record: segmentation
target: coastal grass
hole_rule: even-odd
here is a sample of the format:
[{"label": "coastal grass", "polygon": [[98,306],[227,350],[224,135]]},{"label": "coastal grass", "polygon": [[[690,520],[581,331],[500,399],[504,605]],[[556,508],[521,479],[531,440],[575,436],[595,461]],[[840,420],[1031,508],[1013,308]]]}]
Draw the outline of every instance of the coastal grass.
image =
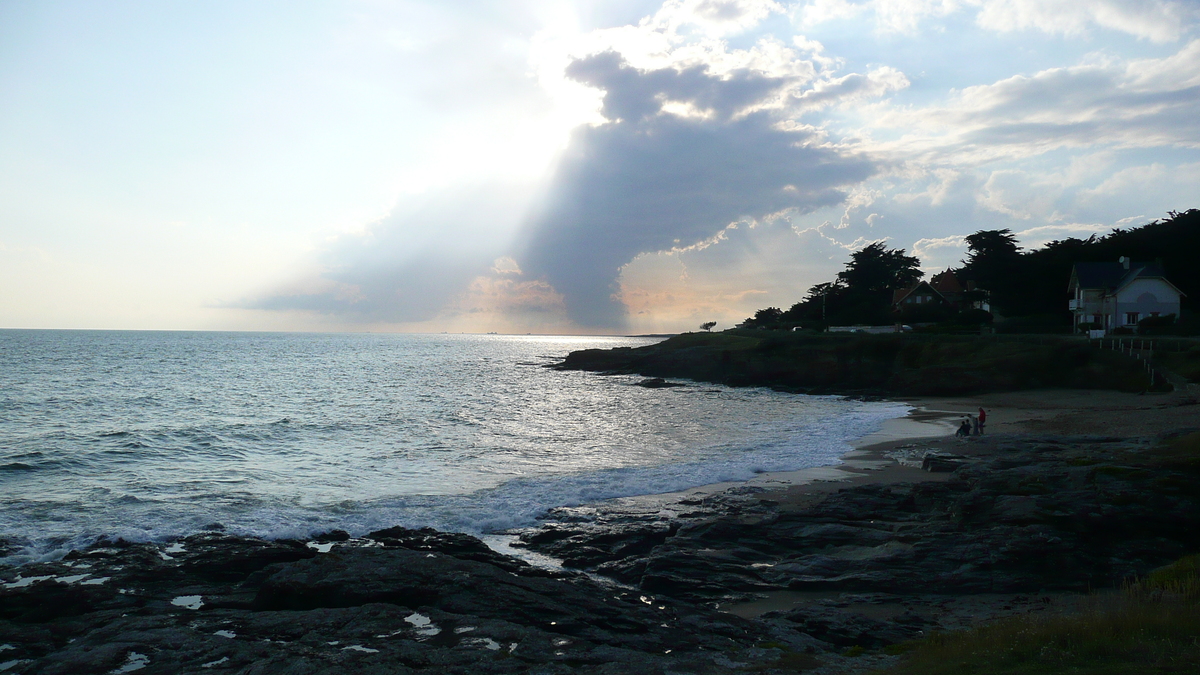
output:
[{"label": "coastal grass", "polygon": [[1200,344],[1185,351],[1175,352],[1165,351],[1156,353],[1155,358],[1164,366],[1178,373],[1192,382],[1200,382]]},{"label": "coastal grass", "polygon": [[1015,616],[966,631],[936,634],[921,640],[893,646],[891,652],[905,654],[899,665],[886,671],[890,675],[948,675],[952,674],[1005,675],[1051,675],[1085,673],[1092,675],[1132,675],[1200,672],[1200,555],[1192,555],[1153,572],[1144,579],[1126,585],[1120,592],[1093,597],[1079,613]]},{"label": "coastal grass", "polygon": [[1044,388],[1112,389],[1133,392],[1147,391],[1152,385],[1142,363],[1124,354],[1098,348],[1086,340],[1065,336],[976,336],[896,334],[817,334],[738,329],[716,333],[681,334],[659,343],[636,348],[594,349],[570,353],[561,368],[636,373],[650,377],[683,377],[738,386],[771,386],[807,391],[844,391],[925,395],[953,395]]}]

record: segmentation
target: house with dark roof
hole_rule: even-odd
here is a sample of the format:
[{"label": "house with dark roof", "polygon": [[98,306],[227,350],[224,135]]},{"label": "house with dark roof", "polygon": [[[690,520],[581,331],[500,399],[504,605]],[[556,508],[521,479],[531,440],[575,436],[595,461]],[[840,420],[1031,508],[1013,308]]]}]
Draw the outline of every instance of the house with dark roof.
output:
[{"label": "house with dark roof", "polygon": [[1164,271],[1159,264],[1134,262],[1129,257],[1122,257],[1116,262],[1097,262],[1075,263],[1069,282],[1069,308],[1074,314],[1074,323],[1078,331],[1082,324],[1091,324],[1098,330],[1109,332],[1118,327],[1136,328],[1138,322],[1144,319],[1172,314],[1178,317],[1180,310],[1180,299],[1184,294],[1167,279]]},{"label": "house with dark roof", "polygon": [[913,306],[925,307],[934,306],[949,306],[947,299],[929,283],[924,281],[919,281],[911,287],[893,290],[892,306],[894,311],[900,311]]},{"label": "house with dark roof", "polygon": [[951,310],[980,309],[990,311],[986,292],[978,291],[972,282],[968,281],[965,289],[953,272],[947,270],[932,277],[928,282],[920,281],[908,288],[893,290],[892,309],[897,312],[923,307],[941,306]]}]

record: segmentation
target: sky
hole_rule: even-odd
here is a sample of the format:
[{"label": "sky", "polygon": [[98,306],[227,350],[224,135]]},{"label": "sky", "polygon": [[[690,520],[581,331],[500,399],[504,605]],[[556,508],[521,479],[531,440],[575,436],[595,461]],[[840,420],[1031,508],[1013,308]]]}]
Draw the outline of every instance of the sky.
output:
[{"label": "sky", "polygon": [[966,253],[963,237],[981,229],[1011,229],[1025,247],[1143,224],[1200,205],[1200,6],[1197,0],[567,0],[104,2],[0,0],[0,328],[46,328],[635,334],[694,330],[706,320],[728,328],[766,305],[786,308],[841,270],[852,252],[878,240],[918,255],[927,274],[958,265]]}]

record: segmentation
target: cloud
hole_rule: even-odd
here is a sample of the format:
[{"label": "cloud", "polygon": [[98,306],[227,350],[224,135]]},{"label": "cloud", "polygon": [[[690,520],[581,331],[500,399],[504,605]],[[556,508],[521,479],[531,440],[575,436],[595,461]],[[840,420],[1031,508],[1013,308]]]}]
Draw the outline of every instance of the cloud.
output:
[{"label": "cloud", "polygon": [[1094,28],[1113,30],[1156,42],[1171,42],[1179,39],[1188,20],[1197,17],[1197,8],[1186,2],[1162,0],[868,0],[857,2],[846,0],[812,0],[795,5],[791,13],[794,22],[801,27],[810,28],[826,22],[855,18],[865,14],[872,16],[878,32],[916,34],[925,20],[947,17],[961,12],[975,11],[975,21],[981,28],[999,32],[1032,30],[1067,36],[1083,34]]},{"label": "cloud", "polygon": [[752,315],[756,309],[768,306],[788,307],[800,300],[811,285],[829,279],[840,270],[848,256],[848,250],[813,230],[798,231],[793,225],[793,214],[789,212],[756,221],[743,221],[724,229],[717,245],[687,247],[641,254],[622,267],[619,278],[619,297],[628,308],[630,329],[639,332],[661,332],[696,328],[701,322],[713,320],[722,328],[731,326]]},{"label": "cloud", "polygon": [[951,248],[957,250],[961,250],[965,249],[965,235],[953,235],[948,237],[936,238],[925,238],[917,240],[912,246],[912,253],[920,257],[924,258],[934,253],[936,249]]},{"label": "cloud", "polygon": [[323,246],[312,271],[297,280],[250,299],[233,304],[246,309],[295,310],[336,316],[353,323],[407,323],[433,320],[481,275],[491,273],[501,276],[520,271],[513,263],[496,257],[508,247],[511,236],[525,216],[534,196],[529,185],[496,184],[461,186],[432,193],[410,201],[389,216],[369,226],[362,232],[343,235]]},{"label": "cloud", "polygon": [[979,201],[982,206],[1017,219],[1028,220],[1038,215],[1045,215],[1052,211],[1054,203],[1061,193],[1061,187],[1052,183],[1035,182],[1027,171],[999,170],[991,173],[981,191]]},{"label": "cloud", "polygon": [[905,130],[905,137],[878,145],[881,150],[901,157],[929,162],[951,161],[974,164],[1001,159],[1029,158],[1062,148],[1144,148],[1170,146],[1200,148],[1200,118],[1193,113],[1200,104],[1200,40],[1189,43],[1168,58],[1126,61],[1106,60],[1044,70],[1032,75],[1016,75],[990,84],[973,86],[952,94],[945,104],[916,108],[877,106],[872,124],[881,129]]},{"label": "cloud", "polygon": [[741,33],[757,25],[770,14],[783,11],[783,6],[772,0],[667,0],[654,16],[642,23],[644,27],[670,34],[676,34],[694,30],[709,36],[723,36]]},{"label": "cloud", "polygon": [[1181,35],[1185,17],[1195,14],[1195,9],[1178,2],[1169,2],[1161,0],[1092,0],[1085,2],[1077,0],[984,0],[980,5],[977,22],[982,27],[1003,32],[1032,29],[1054,34],[1079,34],[1094,26],[1127,33],[1134,36],[1156,42],[1176,41]]},{"label": "cloud", "polygon": [[884,66],[865,74],[853,73],[837,78],[829,78],[814,84],[812,88],[794,95],[796,100],[802,110],[818,109],[834,104],[843,105],[880,97],[907,87],[911,84],[903,73],[893,68]]},{"label": "cloud", "polygon": [[1093,234],[1102,234],[1112,229],[1114,226],[1095,223],[1060,223],[1056,224],[1038,226],[1013,232],[1022,246],[1027,249],[1034,249],[1052,241],[1069,237],[1086,238]]},{"label": "cloud", "polygon": [[516,332],[527,331],[563,330],[570,325],[566,318],[563,297],[543,280],[525,280],[508,269],[494,267],[491,275],[481,275],[474,278],[465,290],[438,315],[439,322],[445,324],[464,324],[476,330],[484,329]]},{"label": "cloud", "polygon": [[711,115],[718,119],[728,119],[777,92],[789,82],[786,78],[764,76],[747,70],[739,70],[724,78],[713,77],[706,65],[695,65],[682,69],[666,68],[648,71],[628,67],[620,55],[610,51],[575,61],[566,71],[568,76],[580,82],[605,91],[602,113],[611,122],[642,122],[661,113],[666,102],[682,103],[706,116]]},{"label": "cloud", "polygon": [[[750,110],[791,84],[787,79],[738,70],[719,78],[703,66],[647,70],[632,67],[616,53],[608,52],[577,60],[567,71],[584,83],[604,90],[603,113],[610,122],[577,130],[552,182],[550,203],[526,232],[524,250],[516,257],[529,275],[547,280],[565,299],[568,315],[580,325],[611,328],[623,325],[626,309],[615,296],[618,270],[640,253],[664,250],[709,238],[732,222],[790,209],[809,211],[844,200],[844,187],[865,180],[875,169],[869,161],[828,146],[813,128],[780,129],[779,118],[766,110]],[[668,112],[667,102],[682,104],[702,114],[685,116]]]}]

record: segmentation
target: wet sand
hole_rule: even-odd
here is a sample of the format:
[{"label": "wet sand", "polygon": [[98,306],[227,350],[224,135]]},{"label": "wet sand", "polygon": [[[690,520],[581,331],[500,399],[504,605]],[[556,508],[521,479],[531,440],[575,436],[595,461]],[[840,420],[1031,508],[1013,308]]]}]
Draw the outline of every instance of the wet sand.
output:
[{"label": "wet sand", "polygon": [[785,472],[763,473],[749,481],[721,483],[697,487],[683,492],[652,496],[667,501],[708,496],[736,488],[767,488],[763,498],[801,507],[826,494],[858,484],[945,480],[949,474],[925,472],[916,466],[902,464],[894,455],[918,456],[925,451],[972,455],[971,440],[953,435],[965,415],[977,415],[980,406],[987,412],[985,434],[1047,434],[1121,436],[1153,436],[1190,429],[1200,430],[1200,406],[1195,399],[1181,393],[1143,394],[1088,390],[1040,390],[961,397],[932,397],[903,399],[912,407],[907,416],[886,421],[882,429],[853,443],[854,449],[842,456],[840,465]]}]

